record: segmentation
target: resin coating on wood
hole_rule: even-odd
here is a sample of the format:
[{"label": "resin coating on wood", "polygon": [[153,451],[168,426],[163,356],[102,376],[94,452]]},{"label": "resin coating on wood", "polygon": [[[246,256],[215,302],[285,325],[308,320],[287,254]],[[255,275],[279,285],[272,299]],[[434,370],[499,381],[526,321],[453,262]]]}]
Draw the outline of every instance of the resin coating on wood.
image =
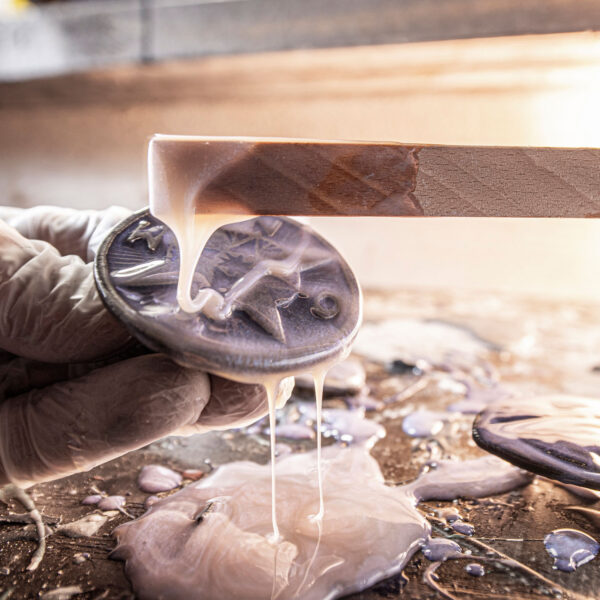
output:
[{"label": "resin coating on wood", "polygon": [[270,215],[391,215],[414,216],[421,215],[422,211],[413,195],[417,172],[417,148],[395,144],[347,143],[278,139],[244,138],[212,138],[173,136],[155,136],[149,144],[149,168],[151,205],[160,206],[162,198],[183,198],[201,213]]}]

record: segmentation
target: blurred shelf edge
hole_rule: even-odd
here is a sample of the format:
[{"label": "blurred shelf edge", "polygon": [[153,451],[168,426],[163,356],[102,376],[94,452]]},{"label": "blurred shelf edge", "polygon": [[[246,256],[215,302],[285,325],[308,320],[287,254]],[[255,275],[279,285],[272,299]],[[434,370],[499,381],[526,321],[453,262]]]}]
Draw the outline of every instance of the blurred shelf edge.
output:
[{"label": "blurred shelf edge", "polygon": [[0,16],[0,81],[14,81],[55,75],[107,66],[222,54],[252,53],[290,49],[353,46],[515,35],[592,31],[600,31],[600,2],[595,0],[463,0],[242,0],[193,1],[157,0],[91,0],[79,2],[33,7],[14,14]]}]

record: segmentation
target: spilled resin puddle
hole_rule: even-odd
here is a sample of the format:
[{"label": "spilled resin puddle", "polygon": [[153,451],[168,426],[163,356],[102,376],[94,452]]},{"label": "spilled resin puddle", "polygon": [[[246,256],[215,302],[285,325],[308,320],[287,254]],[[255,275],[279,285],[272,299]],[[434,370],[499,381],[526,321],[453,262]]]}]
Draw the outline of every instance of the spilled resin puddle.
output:
[{"label": "spilled resin puddle", "polygon": [[281,542],[272,543],[271,498],[271,467],[248,462],[235,462],[220,467],[215,473],[152,506],[144,516],[116,529],[118,545],[114,556],[126,560],[126,572],[140,598],[201,599],[331,599],[368,588],[378,581],[401,571],[411,556],[429,538],[430,526],[415,506],[422,500],[477,497],[509,491],[530,481],[529,475],[494,457],[485,457],[465,462],[444,461],[409,485],[393,487],[386,485],[377,463],[363,446],[344,447],[332,446],[323,450],[323,490],[325,510],[322,520],[314,519],[319,510],[319,491],[315,451],[281,457],[276,463],[277,511]]},{"label": "spilled resin puddle", "polygon": [[[329,442],[349,443],[370,433],[360,425],[366,410],[370,429],[384,425],[388,433],[372,450],[389,484],[411,480],[424,464],[448,456],[472,458],[481,452],[468,443],[469,417],[459,416],[515,395],[519,397],[553,393],[592,395],[600,384],[600,371],[590,371],[589,364],[599,364],[596,340],[600,339],[600,312],[575,304],[560,307],[546,302],[506,301],[492,294],[480,297],[448,292],[443,294],[402,292],[366,295],[367,317],[395,316],[414,321],[405,326],[415,335],[397,338],[405,347],[387,368],[366,352],[362,361],[367,373],[366,389],[351,397],[348,390],[335,390],[325,403],[323,433]],[[467,595],[461,590],[487,597],[533,597],[596,598],[598,586],[597,558],[582,565],[579,536],[574,545],[550,538],[559,553],[581,565],[573,574],[551,570],[555,559],[544,546],[544,538],[563,529],[575,530],[599,541],[600,512],[594,508],[597,497],[581,488],[558,487],[539,477],[536,483],[498,498],[459,501],[455,504],[432,502],[419,507],[433,526],[435,536],[451,536],[449,548],[437,538],[422,548],[429,555],[417,553],[402,572],[361,593],[361,598],[372,600],[383,597],[415,600],[432,594],[422,581],[441,589],[439,598],[453,594],[459,600]],[[247,429],[165,440],[88,472],[35,487],[32,492],[44,519],[62,515],[60,528],[48,539],[48,550],[36,577],[25,571],[35,546],[30,537],[15,539],[18,526],[2,524],[0,535],[1,592],[12,586],[23,596],[37,596],[41,589],[53,590],[78,584],[85,594],[132,595],[120,561],[107,560],[108,533],[129,517],[116,511],[100,512],[95,503],[104,497],[122,495],[127,499],[126,510],[138,517],[144,512],[144,502],[164,504],[166,500],[141,492],[136,481],[143,466],[161,464],[181,472],[186,483],[209,470],[249,456],[260,463],[268,458],[267,419]],[[314,401],[300,402],[307,394],[296,389],[296,398],[278,415],[277,423],[290,437],[278,437],[278,460],[314,445],[316,411]],[[473,359],[464,360],[463,341],[438,341],[446,333],[421,325],[419,319],[432,316],[474,326],[480,335],[509,349],[501,355],[484,347],[467,349]],[[402,420],[419,409],[458,412],[458,424],[451,419],[435,437],[410,438],[402,431]],[[315,453],[307,459],[313,504],[306,512],[318,509]],[[459,515],[476,527],[474,537],[462,537],[449,528]],[[460,562],[438,568],[445,555],[451,556],[461,546]],[[430,367],[421,374],[412,366],[401,369],[401,357]],[[480,564],[486,571],[482,578],[464,570],[469,564]],[[427,356],[430,347],[445,347],[449,350],[443,357]],[[152,577],[160,578],[160,541],[155,552],[156,570]],[[285,427],[299,422],[310,439],[302,440],[302,433]],[[54,535],[77,536],[67,544],[55,542]],[[382,324],[379,338],[382,343],[393,337]],[[207,525],[212,512],[196,513]],[[92,494],[94,504],[81,505],[81,500]],[[176,576],[184,577],[185,554]],[[82,548],[93,557],[80,563]],[[264,516],[264,529],[269,536],[269,515]],[[423,341],[429,334],[436,339],[426,347]],[[327,519],[328,495],[325,482],[325,514]],[[351,436],[346,421],[356,423]],[[237,575],[237,565],[223,577]],[[309,378],[303,385],[313,386]]]}]

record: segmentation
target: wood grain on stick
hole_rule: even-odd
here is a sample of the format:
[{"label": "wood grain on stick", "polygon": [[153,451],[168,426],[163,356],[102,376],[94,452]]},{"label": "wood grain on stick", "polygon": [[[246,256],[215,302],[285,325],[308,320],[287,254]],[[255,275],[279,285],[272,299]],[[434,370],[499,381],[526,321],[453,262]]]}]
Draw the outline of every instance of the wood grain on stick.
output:
[{"label": "wood grain on stick", "polygon": [[177,137],[157,135],[150,144],[149,156],[151,204],[158,206],[165,198],[194,205],[197,213],[223,213],[318,216],[329,215],[364,216],[390,216],[591,217],[600,216],[600,150],[592,149],[441,146],[415,146],[392,143],[336,142],[286,139]]},{"label": "wood grain on stick", "polygon": [[432,146],[423,148],[418,152],[419,162],[415,196],[425,216],[440,216],[539,217],[600,217],[600,149],[471,147]]}]

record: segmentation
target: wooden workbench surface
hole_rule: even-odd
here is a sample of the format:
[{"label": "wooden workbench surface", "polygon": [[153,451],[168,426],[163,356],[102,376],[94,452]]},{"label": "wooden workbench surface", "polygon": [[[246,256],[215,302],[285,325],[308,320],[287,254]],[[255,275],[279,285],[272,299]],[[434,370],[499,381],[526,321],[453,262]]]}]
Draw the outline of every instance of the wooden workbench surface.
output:
[{"label": "wooden workbench surface", "polygon": [[[490,342],[489,366],[497,372],[500,382],[539,392],[557,391],[591,396],[600,391],[600,344],[600,305],[519,299],[493,294],[466,295],[447,292],[366,293],[365,321],[398,318],[447,323],[471,337]],[[475,526],[474,542],[464,537],[457,541],[476,555],[481,552],[480,541],[527,565],[565,588],[591,598],[596,597],[600,581],[596,560],[572,574],[554,572],[541,540],[548,532],[559,527],[576,527],[598,538],[600,528],[565,507],[572,505],[594,506],[594,500],[584,500],[547,481],[541,480],[520,490],[489,499],[457,503]],[[135,484],[140,467],[154,462],[180,469],[196,467],[206,469],[205,458],[215,466],[240,457],[265,462],[268,454],[267,437],[226,432],[183,439],[170,438],[85,473],[32,488],[31,493],[49,523],[69,522],[93,512],[95,507],[82,506],[80,501],[96,487],[110,494],[127,495],[126,509],[134,515],[142,514],[145,495]],[[133,597],[121,563],[107,558],[114,543],[110,531],[128,518],[116,512],[94,537],[73,539],[54,533],[47,538],[48,551],[39,569],[32,573],[24,571],[35,545],[21,525],[0,524],[0,569],[0,592],[13,591],[13,598],[36,598],[42,592],[62,586],[79,585],[84,593],[76,598],[128,598]],[[389,434],[372,449],[387,480],[397,482],[413,479],[421,467],[436,452],[461,457],[481,455],[470,439],[470,417],[462,417],[432,443],[411,439],[401,430],[402,416],[419,405],[439,410],[458,397],[438,385],[428,385],[415,395],[370,415],[384,424]],[[474,578],[465,574],[463,561],[451,561],[438,571],[440,585],[455,596],[485,599],[546,597],[548,586],[522,572],[491,568],[484,578]],[[379,598],[427,599],[440,597],[420,580],[428,562],[418,552],[401,575],[388,580],[352,598],[367,600]],[[410,371],[393,373],[365,360],[372,396],[385,398],[420,379]],[[74,554],[88,551],[91,558],[77,565],[73,560]],[[13,505],[0,511],[0,519],[9,512],[20,512],[20,507]],[[432,503],[422,507],[427,513],[446,503]],[[435,535],[450,535],[434,521]],[[330,397],[327,402],[334,405],[340,401]]]}]

